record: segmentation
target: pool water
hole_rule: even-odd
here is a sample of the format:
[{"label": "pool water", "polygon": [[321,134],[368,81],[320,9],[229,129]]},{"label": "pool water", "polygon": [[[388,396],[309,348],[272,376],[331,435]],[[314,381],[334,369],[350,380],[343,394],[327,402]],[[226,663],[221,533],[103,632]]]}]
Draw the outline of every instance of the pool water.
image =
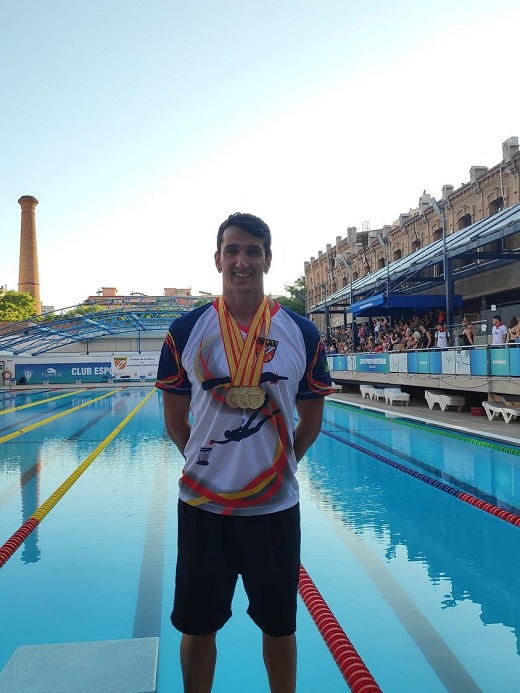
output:
[{"label": "pool water", "polygon": [[[302,501],[302,563],[384,693],[495,692],[520,690],[518,635],[520,631],[520,528],[460,500],[445,490],[464,492],[520,516],[520,449],[450,433],[327,401],[322,433],[299,466]],[[0,571],[0,670],[19,645],[160,636],[158,693],[181,689],[178,650],[180,636],[169,623],[173,589],[176,548],[176,493],[182,458],[164,433],[161,393],[144,386],[114,390],[4,391],[0,397],[0,546],[99,448],[99,452]],[[239,586],[234,603],[234,616],[218,636],[218,656],[214,692],[269,690],[261,656],[261,635],[245,613],[247,599]],[[298,615],[298,692],[348,691],[347,685],[301,600]],[[102,443],[138,407],[136,413],[104,448]],[[428,478],[443,484],[437,489],[427,482]]]}]

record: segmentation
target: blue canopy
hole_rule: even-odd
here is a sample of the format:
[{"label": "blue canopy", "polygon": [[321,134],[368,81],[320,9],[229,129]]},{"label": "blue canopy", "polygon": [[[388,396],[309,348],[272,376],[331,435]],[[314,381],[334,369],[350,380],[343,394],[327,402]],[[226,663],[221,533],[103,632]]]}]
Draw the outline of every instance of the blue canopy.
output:
[{"label": "blue canopy", "polygon": [[[432,309],[446,309],[446,298],[444,294],[426,295],[406,295],[391,293],[388,298],[382,293],[352,304],[349,310],[355,315],[377,315],[387,313],[394,313],[404,309],[420,311]],[[452,297],[452,308],[462,308],[462,296],[455,293]]]}]

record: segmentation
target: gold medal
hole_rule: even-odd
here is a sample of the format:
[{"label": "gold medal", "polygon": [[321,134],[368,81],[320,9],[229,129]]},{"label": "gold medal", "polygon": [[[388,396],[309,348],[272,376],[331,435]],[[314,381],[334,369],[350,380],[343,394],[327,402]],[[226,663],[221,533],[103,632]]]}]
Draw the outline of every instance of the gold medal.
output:
[{"label": "gold medal", "polygon": [[265,392],[259,387],[254,387],[242,386],[240,387],[233,387],[228,390],[225,398],[227,404],[233,408],[250,409],[255,410],[261,408],[265,400]]},{"label": "gold medal", "polygon": [[218,300],[219,323],[230,374],[231,386],[226,392],[225,397],[226,404],[232,408],[249,409],[257,410],[263,406],[266,398],[265,392],[259,385],[261,379],[263,362],[271,319],[268,299],[265,295],[254,315],[245,339],[234,318],[229,314],[222,298]]},{"label": "gold medal", "polygon": [[234,387],[230,387],[226,392],[225,398],[226,404],[232,408],[238,408],[239,406],[236,402],[235,396],[236,392],[239,388]]}]

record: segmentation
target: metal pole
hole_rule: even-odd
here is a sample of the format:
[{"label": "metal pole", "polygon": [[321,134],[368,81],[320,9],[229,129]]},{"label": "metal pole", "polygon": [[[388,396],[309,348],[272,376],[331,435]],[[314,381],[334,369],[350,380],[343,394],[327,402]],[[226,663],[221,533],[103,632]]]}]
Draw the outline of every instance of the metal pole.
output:
[{"label": "metal pole", "polygon": [[446,329],[450,326],[452,318],[451,295],[451,274],[447,257],[446,238],[446,226],[445,207],[443,203],[442,208],[442,225],[443,247],[443,270],[445,286],[446,317]]}]

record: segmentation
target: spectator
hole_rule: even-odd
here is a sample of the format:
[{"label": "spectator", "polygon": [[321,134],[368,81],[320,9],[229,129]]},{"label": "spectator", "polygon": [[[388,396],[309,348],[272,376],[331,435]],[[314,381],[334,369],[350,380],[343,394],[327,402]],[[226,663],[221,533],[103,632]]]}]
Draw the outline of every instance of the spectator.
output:
[{"label": "spectator", "polygon": [[463,322],[463,331],[461,337],[463,346],[474,346],[474,336],[471,321],[466,317]]},{"label": "spectator", "polygon": [[430,349],[433,345],[433,338],[430,332],[427,328],[425,323],[421,322],[419,327],[420,337],[420,347],[418,348],[425,349]]},{"label": "spectator", "polygon": [[448,348],[449,344],[449,334],[446,329],[444,322],[440,321],[437,326],[437,330],[435,333],[435,344],[436,348],[441,349]]},{"label": "spectator", "polygon": [[518,317],[514,316],[510,320],[508,324],[508,343],[520,343],[520,321]]},{"label": "spectator", "polygon": [[508,329],[501,321],[501,316],[497,314],[492,319],[493,324],[492,333],[492,345],[502,345],[507,342],[508,333]]}]

